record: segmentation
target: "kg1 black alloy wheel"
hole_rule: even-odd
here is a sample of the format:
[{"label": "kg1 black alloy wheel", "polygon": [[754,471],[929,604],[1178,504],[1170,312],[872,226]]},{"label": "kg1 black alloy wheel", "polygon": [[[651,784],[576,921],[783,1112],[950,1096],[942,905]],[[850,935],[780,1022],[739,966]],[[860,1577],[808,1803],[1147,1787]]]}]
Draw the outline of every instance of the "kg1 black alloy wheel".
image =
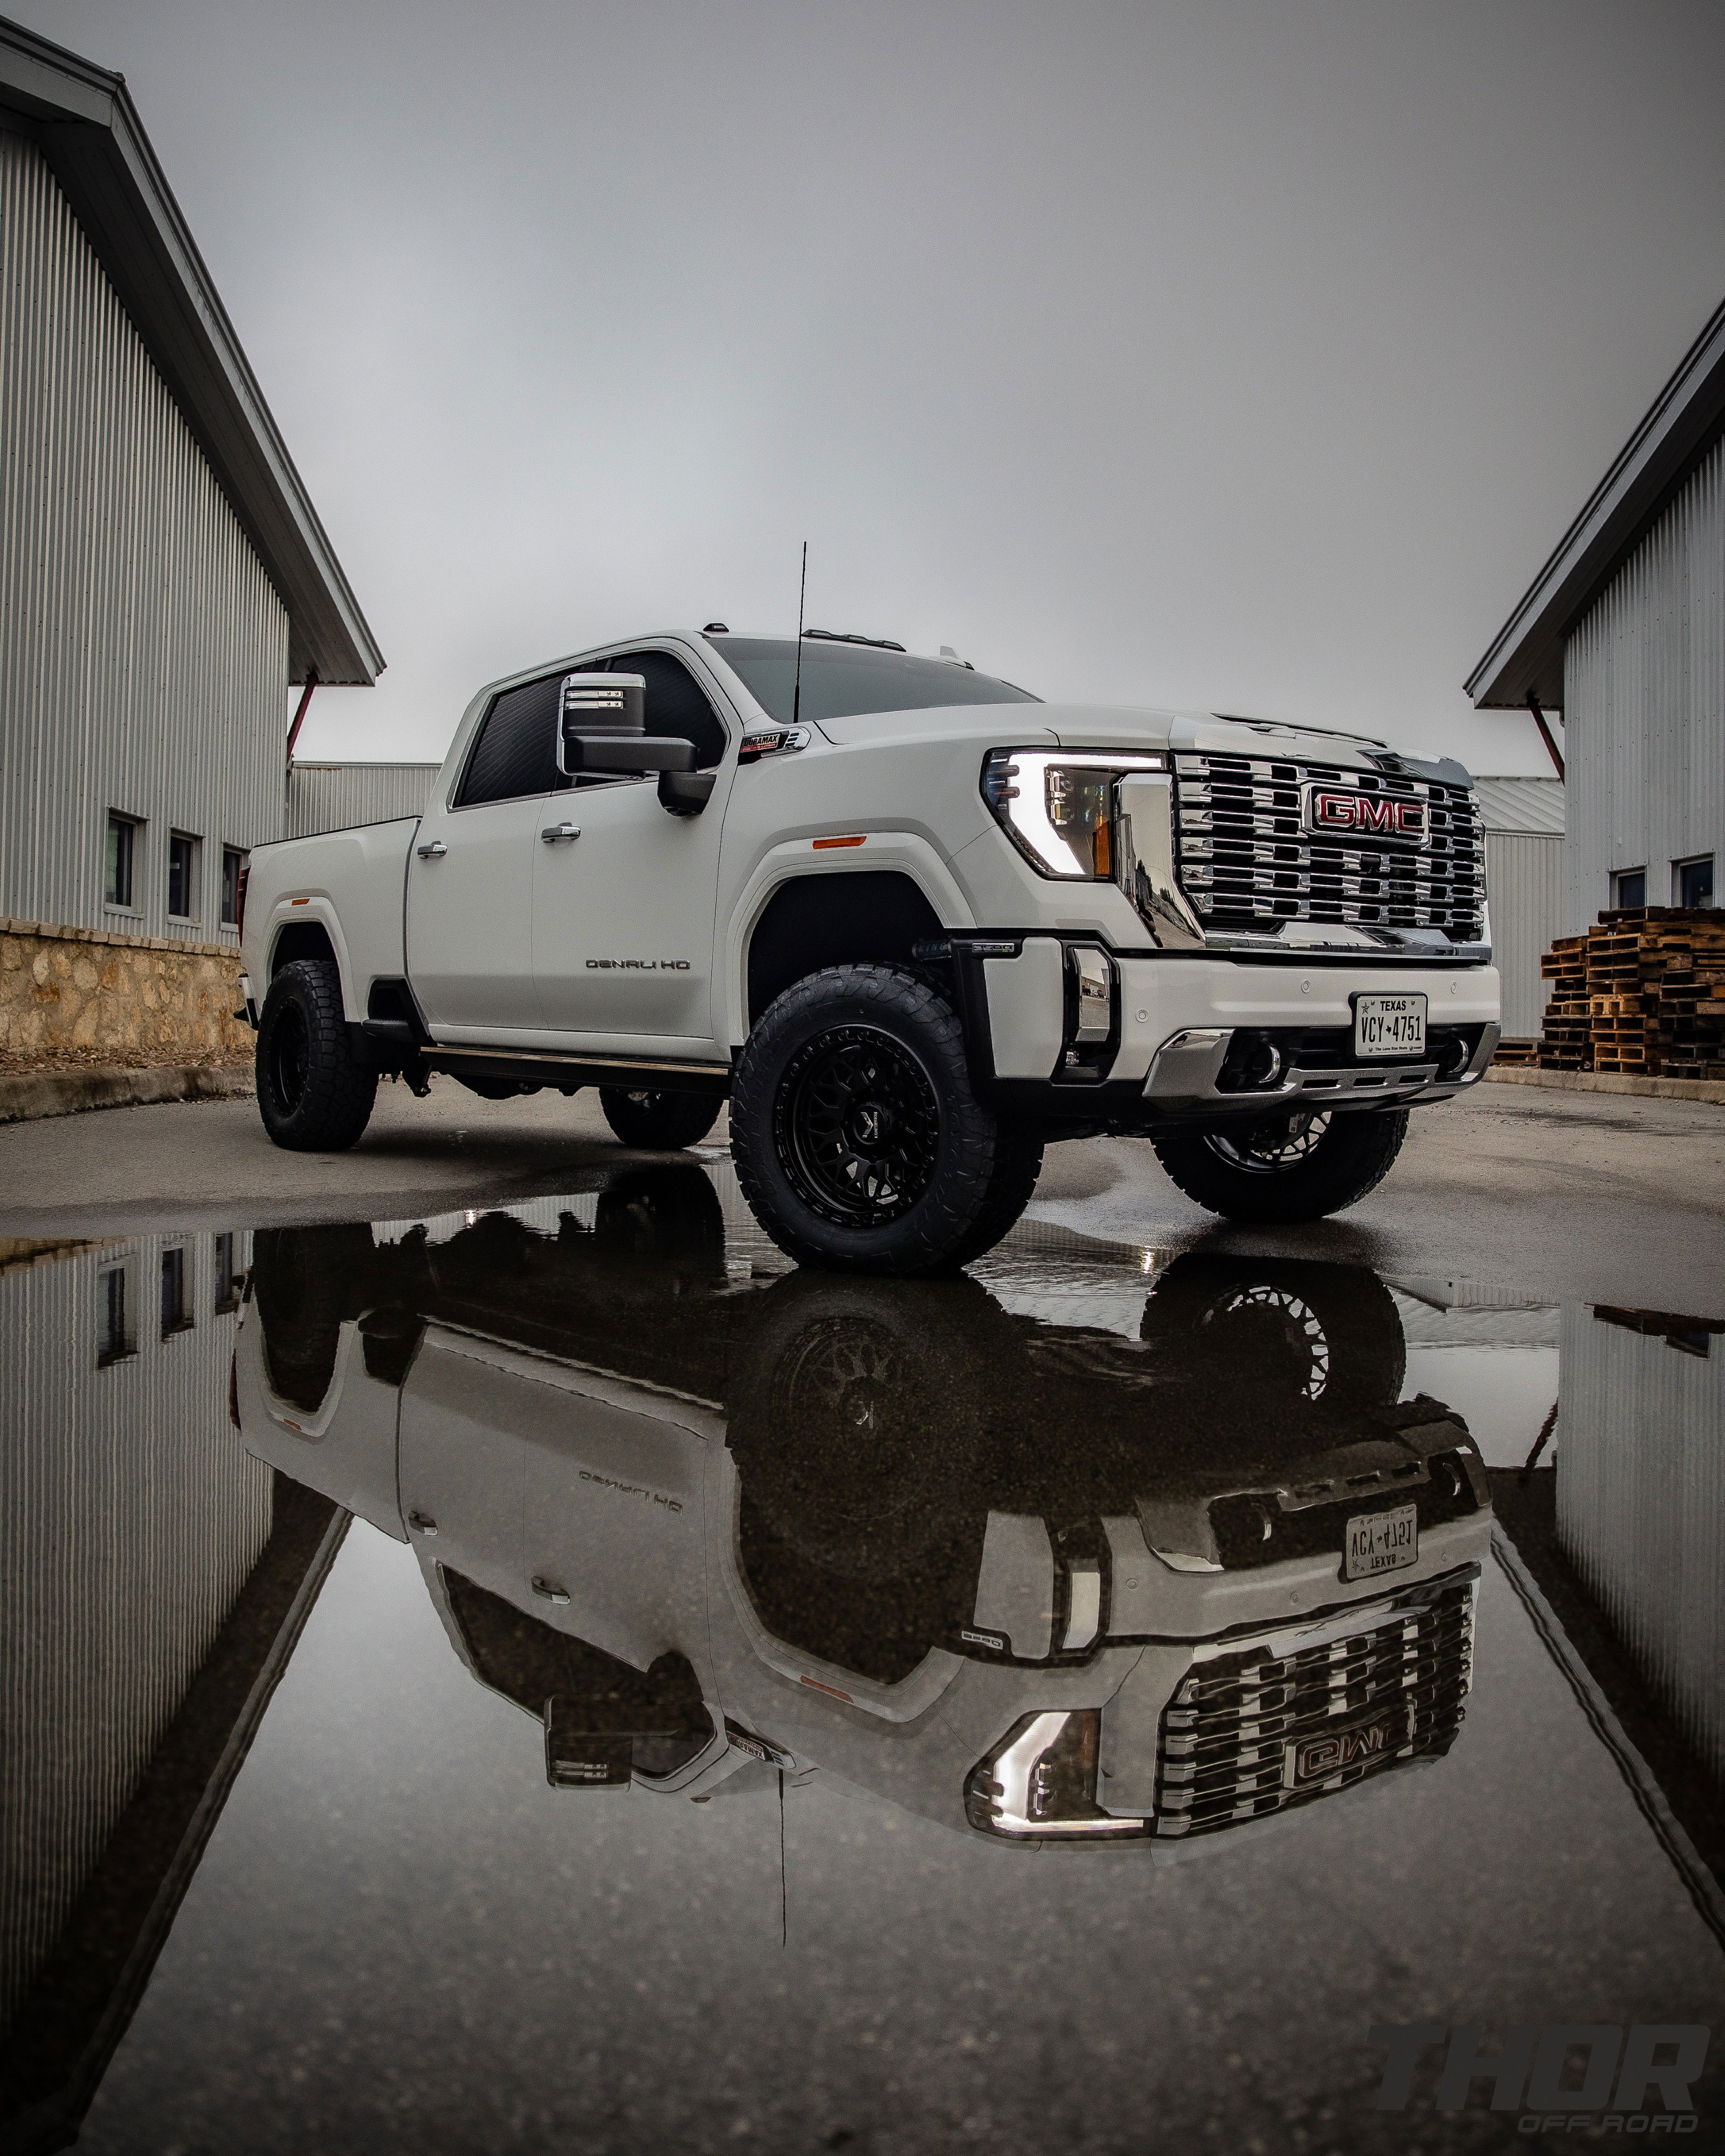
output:
[{"label": "kg1 black alloy wheel", "polygon": [[773,1003],[753,1029],[738,1063],[730,1104],[732,1151],[743,1193],[757,1218],[778,1245],[801,1263],[829,1269],[915,1276],[952,1269],[988,1248],[1010,1229],[1031,1194],[1041,1148],[981,1106],[971,1090],[961,1028],[950,1003],[922,975],[885,963],[855,963],[825,969],[796,983]]},{"label": "kg1 black alloy wheel", "polygon": [[881,1227],[903,1217],[923,1194],[933,1174],[940,1140],[940,1113],[932,1083],[921,1062],[900,1040],[875,1027],[853,1025],[818,1034],[797,1052],[784,1074],[773,1105],[773,1140],[781,1166],[803,1202],[834,1226]]}]

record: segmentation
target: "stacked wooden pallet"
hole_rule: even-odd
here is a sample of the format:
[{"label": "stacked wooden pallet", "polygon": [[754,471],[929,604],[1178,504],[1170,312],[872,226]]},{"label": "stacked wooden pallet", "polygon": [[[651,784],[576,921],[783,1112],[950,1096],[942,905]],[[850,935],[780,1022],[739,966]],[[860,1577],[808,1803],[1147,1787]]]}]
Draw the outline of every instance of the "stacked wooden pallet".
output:
[{"label": "stacked wooden pallet", "polygon": [[1542,960],[1542,976],[1553,983],[1536,1059],[1541,1068],[1725,1080],[1725,915],[1711,910],[1640,908],[1603,913],[1585,935],[1557,939]]}]

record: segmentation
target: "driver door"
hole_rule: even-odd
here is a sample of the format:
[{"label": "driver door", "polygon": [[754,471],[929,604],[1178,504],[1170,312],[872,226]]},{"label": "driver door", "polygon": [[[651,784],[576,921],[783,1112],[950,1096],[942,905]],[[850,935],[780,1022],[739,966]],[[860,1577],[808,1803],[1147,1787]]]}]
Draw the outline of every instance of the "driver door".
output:
[{"label": "driver door", "polygon": [[407,963],[413,989],[435,1036],[456,1040],[538,1029],[539,1008],[532,968],[531,919],[534,861],[553,794],[568,787],[556,762],[556,728],[561,671],[499,693],[484,717],[449,800],[434,799],[422,819],[408,861],[406,919]]},{"label": "driver door", "polygon": [[645,731],[649,736],[681,736],[695,743],[696,768],[717,770],[714,793],[699,815],[675,815],[660,805],[654,778],[603,780],[582,785],[557,803],[557,819],[577,828],[578,837],[537,841],[531,870],[533,968],[543,1024],[590,1052],[712,1058],[716,1036],[713,972],[719,839],[736,758],[714,700],[680,658],[664,650],[643,649],[598,662],[610,671],[641,674],[646,681]]}]

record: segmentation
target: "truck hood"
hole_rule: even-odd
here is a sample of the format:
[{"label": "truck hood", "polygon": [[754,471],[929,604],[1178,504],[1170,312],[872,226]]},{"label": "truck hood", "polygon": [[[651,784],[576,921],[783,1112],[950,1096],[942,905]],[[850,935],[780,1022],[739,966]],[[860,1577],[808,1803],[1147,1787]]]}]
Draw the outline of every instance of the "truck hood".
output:
[{"label": "truck hood", "polygon": [[837,746],[886,745],[901,739],[926,742],[932,737],[1029,747],[1047,743],[1075,749],[1168,750],[1273,757],[1344,768],[1392,768],[1456,784],[1471,783],[1464,767],[1450,761],[1404,757],[1372,738],[1200,712],[1049,702],[1038,706],[972,706],[853,716],[820,721],[818,732]]}]

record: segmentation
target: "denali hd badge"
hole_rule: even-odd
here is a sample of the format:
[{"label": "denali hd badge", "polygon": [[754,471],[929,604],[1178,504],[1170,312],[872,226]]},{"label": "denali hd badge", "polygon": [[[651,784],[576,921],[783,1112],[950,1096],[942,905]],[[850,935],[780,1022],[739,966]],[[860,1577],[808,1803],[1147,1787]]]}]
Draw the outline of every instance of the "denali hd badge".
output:
[{"label": "denali hd badge", "polygon": [[1423,844],[1430,835],[1426,802],[1417,798],[1360,791],[1334,791],[1315,786],[1307,788],[1305,823],[1309,829],[1317,832],[1391,838]]}]

